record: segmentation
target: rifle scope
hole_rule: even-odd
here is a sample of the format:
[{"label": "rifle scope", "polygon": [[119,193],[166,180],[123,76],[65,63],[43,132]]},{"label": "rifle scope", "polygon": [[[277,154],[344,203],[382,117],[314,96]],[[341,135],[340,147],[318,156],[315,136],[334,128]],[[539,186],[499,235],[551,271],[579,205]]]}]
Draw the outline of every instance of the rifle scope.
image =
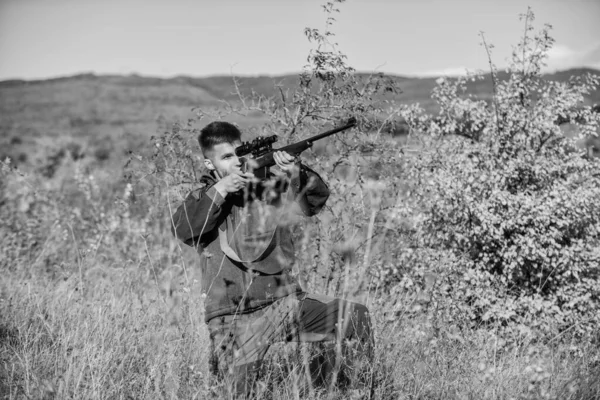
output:
[{"label": "rifle scope", "polygon": [[240,146],[236,147],[235,152],[238,157],[240,157],[248,154],[252,154],[256,157],[260,155],[264,152],[271,150],[272,146],[278,139],[278,135],[273,135],[264,137],[263,136],[259,136],[251,141],[242,143]]}]

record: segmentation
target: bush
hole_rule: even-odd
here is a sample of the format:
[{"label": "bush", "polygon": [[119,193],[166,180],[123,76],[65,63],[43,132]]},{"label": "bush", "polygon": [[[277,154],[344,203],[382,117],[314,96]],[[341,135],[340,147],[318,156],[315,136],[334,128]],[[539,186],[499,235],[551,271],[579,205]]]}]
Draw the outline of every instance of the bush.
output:
[{"label": "bush", "polygon": [[[409,217],[415,222],[413,241],[420,243],[417,253],[453,261],[438,268],[448,285],[443,295],[453,299],[454,315],[468,316],[471,324],[493,324],[507,327],[510,332],[534,329],[553,336],[565,330],[591,334],[600,320],[600,202],[600,164],[597,159],[591,159],[577,147],[576,140],[596,136],[599,118],[590,107],[583,106],[584,96],[597,88],[599,77],[589,75],[563,84],[543,79],[540,72],[552,43],[548,25],[532,38],[533,13],[529,10],[524,17],[527,28],[524,38],[514,51],[506,80],[498,81],[495,67],[490,60],[494,95],[491,103],[464,96],[466,81],[481,79],[480,75],[454,80],[440,78],[433,94],[440,107],[439,116],[427,115],[418,108],[406,109],[404,114],[415,134],[430,146],[411,162],[413,198],[420,212]],[[557,118],[567,118],[578,127],[579,138],[567,138],[557,123]]]}]

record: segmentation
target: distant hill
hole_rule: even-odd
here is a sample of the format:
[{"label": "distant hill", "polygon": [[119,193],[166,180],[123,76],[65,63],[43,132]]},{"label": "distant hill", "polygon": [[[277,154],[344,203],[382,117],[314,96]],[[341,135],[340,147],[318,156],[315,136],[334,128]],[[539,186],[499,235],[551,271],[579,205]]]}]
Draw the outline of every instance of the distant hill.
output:
[{"label": "distant hill", "polygon": [[[232,76],[218,76],[199,78],[183,76],[167,79],[134,75],[127,76],[84,74],[44,80],[12,80],[0,81],[0,157],[11,155],[31,146],[52,144],[55,140],[88,142],[97,147],[104,142],[143,142],[150,136],[179,120],[186,120],[194,115],[194,108],[217,109],[223,107],[225,102],[236,102],[238,98]],[[399,103],[419,103],[428,110],[436,108],[430,97],[436,78],[415,78],[399,76],[388,76],[396,81],[403,92],[389,97]],[[298,75],[271,76],[236,77],[241,92],[246,95],[253,91],[266,96],[274,94],[276,85],[292,89],[297,83]],[[491,94],[491,81],[489,77],[469,87],[469,92],[488,99]],[[574,69],[550,74],[547,78],[563,81],[571,76],[591,72],[600,75],[600,71],[591,69]],[[264,117],[253,114],[249,117],[231,117],[244,128],[262,124]],[[590,103],[600,103],[600,91],[595,91],[589,98]]]}]

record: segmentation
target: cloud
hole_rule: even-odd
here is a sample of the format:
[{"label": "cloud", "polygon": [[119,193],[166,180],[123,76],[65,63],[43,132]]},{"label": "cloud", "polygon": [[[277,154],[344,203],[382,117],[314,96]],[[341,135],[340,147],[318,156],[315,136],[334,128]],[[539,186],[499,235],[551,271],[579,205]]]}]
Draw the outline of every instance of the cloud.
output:
[{"label": "cloud", "polygon": [[582,65],[595,68],[600,69],[600,43],[593,48],[587,52],[586,52],[582,58]]},{"label": "cloud", "polygon": [[600,68],[600,43],[596,43],[584,48],[576,49],[560,44],[556,44],[548,51],[547,68],[549,70],[560,70],[577,67],[587,67]]},{"label": "cloud", "polygon": [[[600,70],[600,42],[581,48],[575,48],[562,44],[555,44],[548,52],[548,58],[546,59],[547,67],[543,68],[543,72],[552,72],[580,67],[590,67]],[[450,77],[465,76],[472,72],[482,71],[486,73],[490,71],[484,67],[483,71],[464,66],[453,67],[415,72],[413,76],[428,78],[446,76]],[[502,70],[505,68],[499,65],[497,70]]]},{"label": "cloud", "polygon": [[556,70],[569,68],[575,66],[579,66],[579,60],[583,55],[581,51],[577,51],[567,46],[559,44],[555,44],[548,52],[548,57],[546,61],[548,69]]},{"label": "cloud", "polygon": [[466,76],[469,72],[473,72],[473,69],[468,68],[464,66],[459,67],[451,67],[438,70],[433,70],[421,72],[416,73],[415,75],[421,77],[430,77],[451,76]]},{"label": "cloud", "polygon": [[564,45],[555,45],[548,51],[548,55],[550,60],[555,60],[559,61],[568,59],[578,55],[577,51],[574,50]]}]

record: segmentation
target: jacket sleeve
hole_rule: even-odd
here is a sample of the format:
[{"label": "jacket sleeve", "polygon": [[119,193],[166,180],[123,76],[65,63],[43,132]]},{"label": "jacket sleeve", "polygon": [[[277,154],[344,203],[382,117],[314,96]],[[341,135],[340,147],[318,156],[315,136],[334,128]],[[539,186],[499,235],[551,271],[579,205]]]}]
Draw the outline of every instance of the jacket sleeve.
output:
[{"label": "jacket sleeve", "polygon": [[312,169],[300,163],[299,173],[292,176],[290,183],[290,192],[303,214],[310,217],[317,214],[324,206],[330,194],[329,188],[320,176]]},{"label": "jacket sleeve", "polygon": [[223,219],[225,213],[222,206],[225,200],[217,190],[212,186],[198,189],[190,193],[172,216],[172,225],[171,229],[174,236],[190,246],[205,245],[216,237],[216,230]]}]

